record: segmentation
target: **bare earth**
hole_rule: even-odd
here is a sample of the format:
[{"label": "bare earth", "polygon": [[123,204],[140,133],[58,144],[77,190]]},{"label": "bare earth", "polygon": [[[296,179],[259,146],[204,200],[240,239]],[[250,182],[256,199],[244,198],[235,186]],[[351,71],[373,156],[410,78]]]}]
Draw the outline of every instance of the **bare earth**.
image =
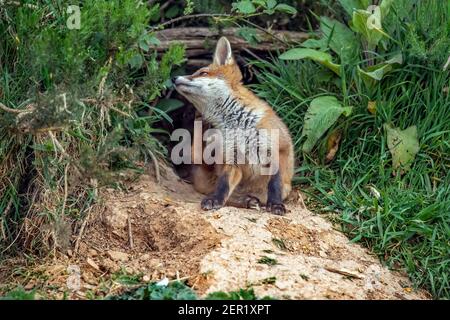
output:
[{"label": "bare earth", "polygon": [[357,244],[350,243],[346,236],[333,228],[332,224],[323,217],[304,209],[301,201],[292,200],[287,203],[288,213],[283,217],[275,216],[264,211],[248,210],[226,207],[213,212],[203,212],[199,205],[202,196],[194,191],[192,187],[167,169],[158,185],[152,175],[143,175],[126,191],[108,190],[103,194],[105,209],[91,216],[79,243],[78,252],[69,252],[68,256],[58,260],[53,267],[45,266],[47,273],[52,273],[49,278],[61,283],[67,281],[67,265],[77,265],[82,270],[81,288],[73,293],[72,298],[85,298],[87,290],[96,290],[102,278],[121,269],[133,274],[140,273],[145,281],[156,281],[166,277],[170,279],[185,279],[202,296],[214,291],[231,291],[252,286],[259,298],[267,295],[280,299],[428,299],[428,293],[413,290],[410,281],[402,274],[391,271],[381,265],[377,258]]}]

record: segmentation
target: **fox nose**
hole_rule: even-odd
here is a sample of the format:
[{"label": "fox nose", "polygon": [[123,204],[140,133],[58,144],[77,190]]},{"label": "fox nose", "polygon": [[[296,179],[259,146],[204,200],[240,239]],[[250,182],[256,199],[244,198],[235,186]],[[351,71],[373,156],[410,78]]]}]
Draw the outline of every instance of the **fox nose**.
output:
[{"label": "fox nose", "polygon": [[175,84],[176,84],[176,82],[179,77],[175,76],[177,77],[173,77],[172,79],[172,83]]}]

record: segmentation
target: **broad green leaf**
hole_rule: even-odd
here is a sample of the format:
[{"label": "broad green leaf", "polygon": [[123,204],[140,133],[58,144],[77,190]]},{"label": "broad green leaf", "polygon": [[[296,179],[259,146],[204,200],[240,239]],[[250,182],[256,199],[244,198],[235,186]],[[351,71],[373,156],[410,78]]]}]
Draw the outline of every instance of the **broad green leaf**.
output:
[{"label": "broad green leaf", "polygon": [[175,99],[161,99],[155,107],[158,109],[167,113],[175,110],[180,108],[185,105],[184,104],[182,101]]},{"label": "broad green leaf", "polygon": [[144,61],[144,60],[141,54],[137,53],[136,53],[128,60],[128,64],[129,64],[131,68],[135,69],[139,69],[142,65]]},{"label": "broad green leaf", "polygon": [[233,3],[232,5],[234,9],[243,14],[251,14],[256,12],[256,8],[253,3],[249,0],[243,0],[236,3]]},{"label": "broad green leaf", "polygon": [[350,16],[352,16],[354,10],[361,9],[367,9],[369,5],[370,5],[369,0],[339,0],[339,1],[341,5]]},{"label": "broad green leaf", "polygon": [[392,71],[395,65],[402,64],[402,54],[398,54],[390,59],[382,63],[369,67],[365,70],[361,69],[358,65],[358,72],[367,86],[370,87],[374,85],[376,81],[381,81],[385,75]]},{"label": "broad green leaf", "polygon": [[307,48],[296,48],[287,51],[278,57],[283,60],[299,60],[307,58],[317,62],[325,66],[331,70],[338,75],[340,75],[340,65],[333,63],[331,55],[327,53]]},{"label": "broad green leaf", "polygon": [[150,47],[150,45],[153,45],[158,46],[160,43],[159,39],[157,39],[155,35],[151,34],[145,34],[141,36],[138,43],[140,48],[144,51],[148,51]]},{"label": "broad green leaf", "polygon": [[321,17],[320,27],[330,48],[337,54],[341,57],[341,63],[350,63],[356,60],[360,51],[360,44],[354,32],[351,31],[348,27],[341,23],[335,20],[331,19],[327,17]]},{"label": "broad green leaf", "polygon": [[309,153],[323,135],[338,119],[342,114],[349,115],[352,109],[351,107],[343,107],[337,99],[333,96],[324,96],[313,99],[305,115],[304,125],[302,133],[302,137],[307,137],[302,148],[303,151]]},{"label": "broad green leaf", "polygon": [[301,46],[305,48],[316,49],[325,50],[327,43],[326,38],[323,38],[319,39],[308,39],[305,41],[301,43]]},{"label": "broad green leaf", "polygon": [[150,47],[149,46],[147,42],[142,40],[139,41],[139,46],[142,50],[146,52],[147,51],[148,51]]},{"label": "broad green leaf", "polygon": [[386,124],[384,125],[387,135],[387,141],[388,147],[392,156],[393,166],[394,169],[400,168],[405,171],[409,170],[414,159],[420,148],[416,126],[411,126],[404,130],[400,130],[399,128],[394,128],[391,126]]},{"label": "broad green leaf", "polygon": [[297,12],[296,8],[293,7],[289,5],[285,4],[278,4],[274,9],[276,11],[292,15],[296,14]]}]

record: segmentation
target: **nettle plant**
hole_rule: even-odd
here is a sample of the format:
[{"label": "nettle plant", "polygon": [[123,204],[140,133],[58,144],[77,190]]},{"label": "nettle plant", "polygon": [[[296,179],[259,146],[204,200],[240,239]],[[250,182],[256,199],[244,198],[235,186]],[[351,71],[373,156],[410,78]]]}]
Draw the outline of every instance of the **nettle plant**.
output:
[{"label": "nettle plant", "polygon": [[[403,63],[403,57],[401,52],[388,52],[389,43],[397,41],[384,31],[382,23],[390,15],[393,0],[384,0],[378,5],[371,5],[371,0],[338,0],[342,6],[351,18],[347,25],[327,17],[319,17],[321,37],[317,39],[310,39],[302,43],[300,48],[291,49],[281,55],[279,59],[288,60],[310,59],[331,70],[335,81],[341,83],[345,98],[341,102],[335,96],[327,95],[318,97],[312,100],[304,118],[304,124],[302,135],[305,139],[302,148],[303,152],[310,153],[325,133],[333,127],[342,116],[347,117],[351,115],[353,107],[348,105],[348,89],[354,96],[364,91],[369,100],[367,106],[367,111],[375,116],[377,103],[369,98],[375,95],[376,87],[386,75]],[[393,127],[389,124],[385,124],[388,146],[393,158],[393,168],[407,170],[419,149],[416,126],[402,130]],[[328,153],[325,159],[329,161],[336,155],[337,145],[341,138],[341,131],[336,129],[328,137]]]}]

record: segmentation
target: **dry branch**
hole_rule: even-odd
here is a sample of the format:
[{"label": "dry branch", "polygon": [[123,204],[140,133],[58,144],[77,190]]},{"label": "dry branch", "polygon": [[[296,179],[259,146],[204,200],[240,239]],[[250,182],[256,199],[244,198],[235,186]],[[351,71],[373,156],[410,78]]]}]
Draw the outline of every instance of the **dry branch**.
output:
[{"label": "dry branch", "polygon": [[230,42],[234,50],[238,51],[242,51],[246,49],[250,49],[258,51],[274,51],[286,48],[288,44],[297,44],[302,42],[309,38],[308,33],[276,30],[267,31],[255,30],[257,36],[260,41],[255,44],[251,44],[242,38],[238,36],[238,28],[229,28],[221,30],[217,30],[206,28],[189,27],[187,28],[176,28],[163,30],[156,33],[156,36],[161,42],[157,49],[160,52],[167,50],[172,42],[176,42],[183,43],[186,47],[186,54],[189,57],[210,53],[219,37],[226,36]]}]

